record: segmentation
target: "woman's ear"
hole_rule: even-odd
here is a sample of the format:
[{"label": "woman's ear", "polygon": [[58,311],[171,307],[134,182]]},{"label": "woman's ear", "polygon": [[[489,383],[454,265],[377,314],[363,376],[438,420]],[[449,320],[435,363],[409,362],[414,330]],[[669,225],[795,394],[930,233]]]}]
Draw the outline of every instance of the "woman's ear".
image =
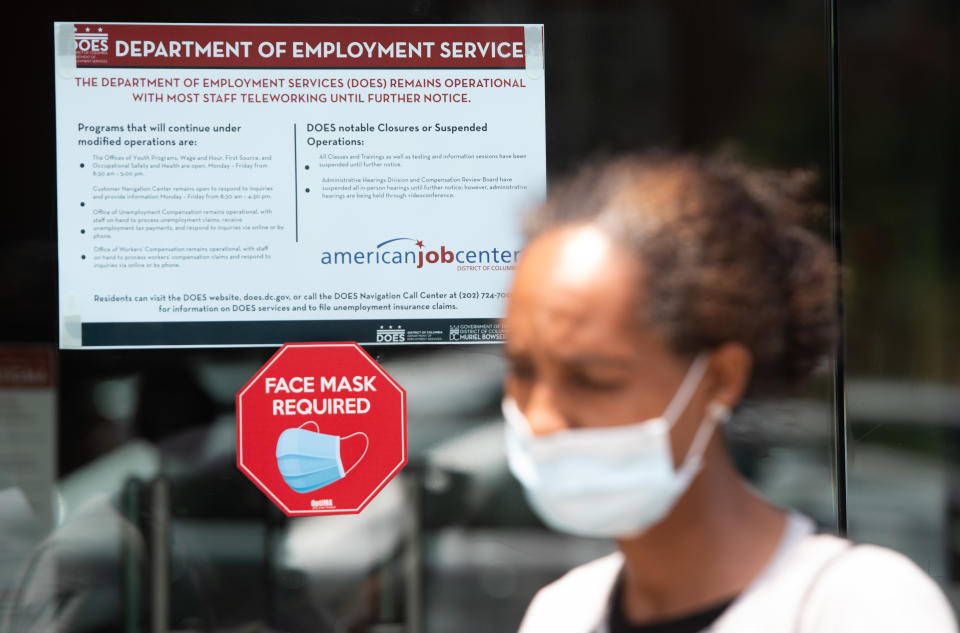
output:
[{"label": "woman's ear", "polygon": [[753,363],[751,353],[744,345],[734,342],[729,342],[716,347],[712,352],[708,369],[708,373],[710,381],[710,400],[720,404],[732,410],[738,405],[743,396],[750,381]]}]

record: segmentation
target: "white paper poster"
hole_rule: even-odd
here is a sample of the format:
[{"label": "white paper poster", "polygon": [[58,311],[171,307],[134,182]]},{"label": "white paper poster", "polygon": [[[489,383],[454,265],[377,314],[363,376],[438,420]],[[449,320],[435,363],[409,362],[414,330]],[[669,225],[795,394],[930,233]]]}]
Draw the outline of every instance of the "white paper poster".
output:
[{"label": "white paper poster", "polygon": [[521,214],[545,195],[544,87],[541,26],[242,25],[56,23],[55,27],[60,295],[60,345],[64,348],[275,345],[289,341],[354,340],[363,343],[491,342],[503,339],[497,322],[519,251]]}]

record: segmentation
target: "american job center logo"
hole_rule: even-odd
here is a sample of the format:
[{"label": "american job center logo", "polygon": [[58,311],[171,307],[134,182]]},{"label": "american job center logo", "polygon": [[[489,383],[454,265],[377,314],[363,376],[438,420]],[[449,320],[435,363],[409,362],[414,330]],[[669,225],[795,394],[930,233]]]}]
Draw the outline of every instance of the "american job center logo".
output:
[{"label": "american job center logo", "polygon": [[443,245],[432,249],[426,246],[423,240],[405,237],[397,237],[383,241],[370,250],[351,250],[321,251],[320,263],[324,265],[406,265],[421,269],[434,265],[456,265],[458,270],[501,271],[514,269],[520,251],[505,248],[465,249],[453,249]]}]

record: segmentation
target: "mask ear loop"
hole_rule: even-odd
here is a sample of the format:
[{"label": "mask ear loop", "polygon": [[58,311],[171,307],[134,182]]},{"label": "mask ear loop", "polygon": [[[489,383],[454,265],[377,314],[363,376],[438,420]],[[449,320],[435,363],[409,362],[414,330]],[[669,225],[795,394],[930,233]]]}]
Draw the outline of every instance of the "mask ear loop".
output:
[{"label": "mask ear loop", "polygon": [[365,440],[365,447],[360,457],[355,461],[353,465],[343,473],[345,477],[348,474],[361,462],[369,448],[370,442],[368,436],[363,432],[356,432],[346,436],[342,437],[341,441],[348,439],[354,436],[361,435]]},{"label": "mask ear loop", "polygon": [[701,352],[696,357],[662,417],[667,420],[669,428],[672,428],[683,411],[699,385],[705,373],[709,356],[706,352]]},{"label": "mask ear loop", "polygon": [[530,427],[523,414],[519,409],[514,399],[510,396],[505,396],[501,402],[501,411],[508,425],[511,425],[524,439],[532,437],[532,433]]},{"label": "mask ear loop", "polygon": [[299,426],[298,428],[302,429],[303,427],[311,424],[316,428],[316,432],[320,434],[319,424],[314,421],[307,421]]},{"label": "mask ear loop", "polygon": [[697,431],[685,457],[679,473],[681,479],[686,480],[691,479],[699,470],[702,464],[702,456],[718,424],[722,424],[728,421],[731,416],[729,408],[718,402],[714,401],[708,404],[706,416]]}]

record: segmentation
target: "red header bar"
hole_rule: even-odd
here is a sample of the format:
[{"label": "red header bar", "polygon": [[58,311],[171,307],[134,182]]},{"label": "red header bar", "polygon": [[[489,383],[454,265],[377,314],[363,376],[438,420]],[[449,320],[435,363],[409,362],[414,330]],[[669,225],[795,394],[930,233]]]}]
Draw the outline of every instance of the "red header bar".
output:
[{"label": "red header bar", "polygon": [[74,42],[78,67],[115,67],[313,68],[525,68],[524,26],[352,26],[260,25],[88,24],[75,24]]}]

